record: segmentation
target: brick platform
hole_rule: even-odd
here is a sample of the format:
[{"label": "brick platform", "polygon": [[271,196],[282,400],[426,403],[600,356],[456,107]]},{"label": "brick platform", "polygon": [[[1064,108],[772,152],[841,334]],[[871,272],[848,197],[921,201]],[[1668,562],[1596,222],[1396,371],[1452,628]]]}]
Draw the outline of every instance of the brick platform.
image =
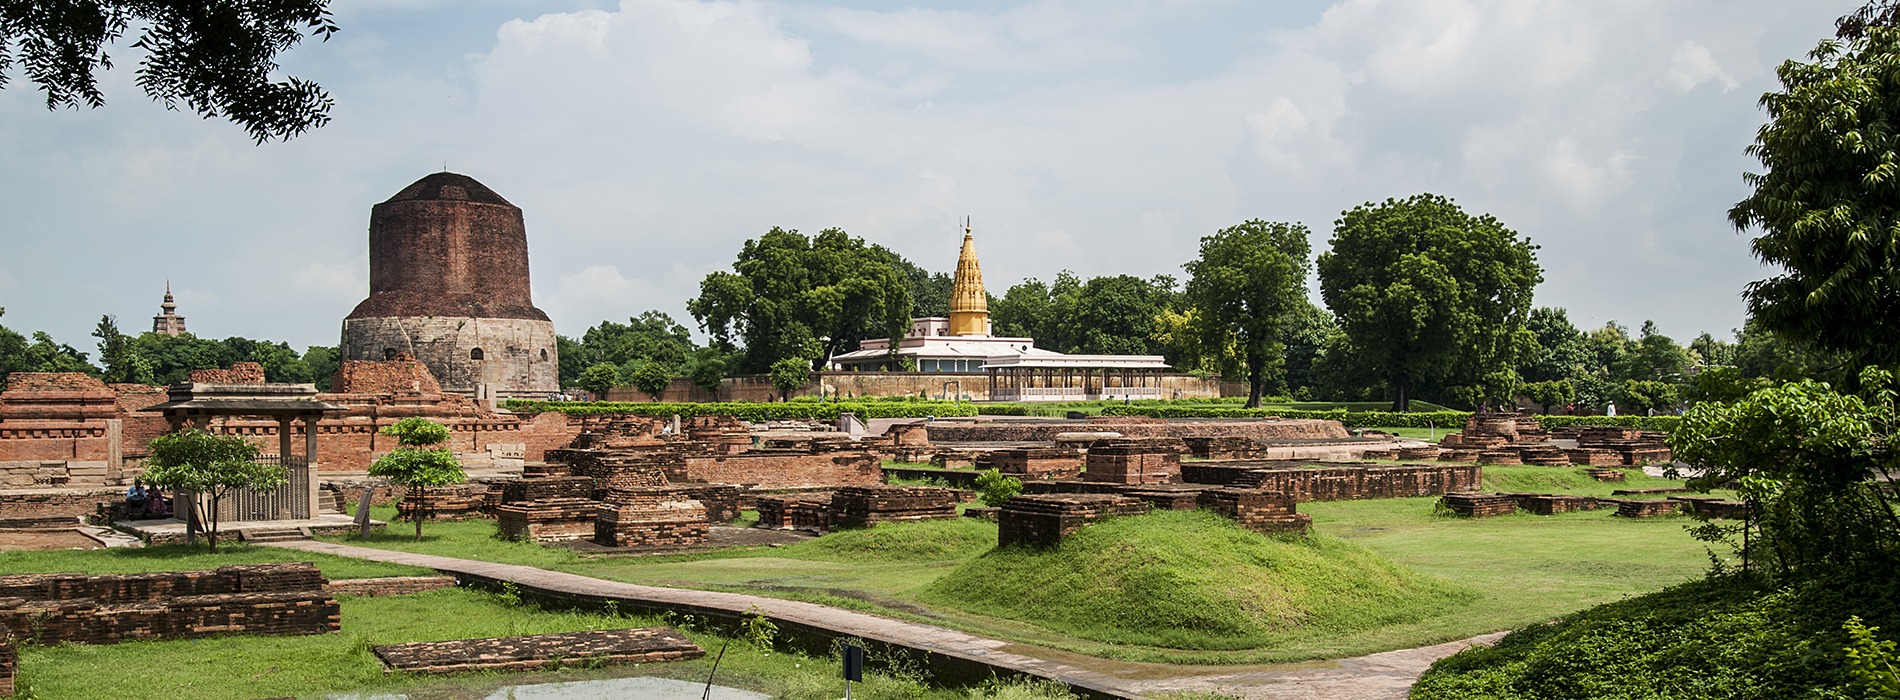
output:
[{"label": "brick platform", "polygon": [[1493,494],[1454,493],[1445,495],[1440,501],[1446,508],[1459,515],[1469,517],[1487,517],[1507,515],[1517,511],[1517,501],[1510,496]]},{"label": "brick platform", "polygon": [[1626,481],[1626,474],[1621,469],[1592,467],[1584,469],[1585,473],[1596,481],[1603,482],[1621,483]]},{"label": "brick platform", "polygon": [[1401,447],[1396,450],[1396,459],[1411,461],[1434,460],[1439,456],[1440,448],[1429,445],[1423,446],[1413,446]]},{"label": "brick platform", "polygon": [[332,595],[347,594],[368,597],[411,594],[456,586],[456,579],[451,576],[410,576],[406,577],[392,577],[334,580],[325,584],[324,591]]},{"label": "brick platform", "polygon": [[1017,496],[1004,503],[999,512],[999,546],[1053,547],[1086,524],[1108,517],[1147,514],[1150,510],[1149,504],[1131,497],[1101,494],[1038,494]]},{"label": "brick platform", "polygon": [[17,652],[9,640],[0,638],[0,697],[13,697],[15,689],[15,679],[17,671]]},{"label": "brick platform", "polygon": [[563,498],[579,498],[590,499],[594,497],[595,479],[587,476],[551,476],[547,477],[524,478],[503,483],[496,489],[500,494],[500,504],[507,504]]},{"label": "brick platform", "polygon": [[[708,522],[721,524],[730,522],[739,518],[743,509],[744,489],[739,486],[727,484],[673,483],[665,487],[691,499],[699,501],[706,510]],[[611,494],[602,494],[603,499],[608,498]]]},{"label": "brick platform", "polygon": [[[423,497],[426,501],[423,511],[429,520],[457,521],[484,517],[485,495],[490,488],[487,484],[460,484],[456,485],[429,487],[423,490]],[[413,493],[405,496],[398,504],[398,518],[413,522],[418,504],[418,498]]]},{"label": "brick platform", "polygon": [[1297,513],[1294,499],[1283,494],[1252,489],[1221,488],[1202,491],[1198,497],[1198,505],[1233,520],[1244,528],[1267,534],[1295,534],[1305,537],[1311,525],[1311,515]]},{"label": "brick platform", "polygon": [[496,508],[498,533],[503,539],[542,542],[568,541],[593,537],[595,533],[594,524],[600,505],[597,501],[585,498],[556,498],[501,505]]},{"label": "brick platform", "polygon": [[375,646],[373,650],[389,672],[448,673],[477,670],[545,670],[562,666],[590,666],[665,662],[701,658],[705,651],[670,627],[654,627],[450,641],[397,644]]},{"label": "brick platform", "polygon": [[1744,519],[1748,517],[1748,504],[1744,502],[1708,497],[1670,497],[1669,500],[1681,503],[1684,511],[1690,514],[1708,518],[1731,519]]},{"label": "brick platform", "polygon": [[1081,475],[1084,480],[1100,482],[1128,484],[1151,484],[1178,483],[1181,478],[1180,454],[1187,450],[1184,443],[1180,438],[1115,438],[1095,442],[1087,451],[1086,469]]},{"label": "brick platform", "polygon": [[230,565],[213,570],[94,576],[75,574],[35,574],[0,576],[0,637],[31,637],[49,645],[64,642],[103,644],[138,639],[194,638],[222,634],[311,634],[337,631],[340,625],[338,602],[324,590],[324,578],[308,563]]},{"label": "brick platform", "polygon": [[1154,510],[1193,510],[1201,507],[1199,499],[1202,493],[1215,487],[1187,484],[1165,484],[1163,485],[1133,486],[1120,489],[1119,494],[1140,499],[1150,504]]},{"label": "brick platform", "polygon": [[1565,451],[1554,448],[1544,447],[1540,448],[1526,448],[1519,451],[1521,461],[1525,464],[1537,466],[1568,466],[1572,464]]},{"label": "brick platform", "polygon": [[1608,501],[1616,504],[1617,509],[1615,515],[1620,517],[1637,518],[1660,517],[1677,514],[1681,502],[1673,500],[1654,500],[1625,499]]},{"label": "brick platform", "polygon": [[759,513],[759,527],[777,529],[793,529],[822,532],[830,529],[829,506],[833,494],[829,492],[809,492],[805,493],[764,496],[757,497],[756,506]]},{"label": "brick platform", "polygon": [[834,492],[829,506],[830,524],[833,529],[868,527],[879,523],[952,518],[957,517],[956,508],[959,498],[956,491],[937,487],[878,485],[845,487]]},{"label": "brick platform", "polygon": [[1053,448],[1019,448],[992,451],[974,458],[974,466],[980,469],[995,469],[1002,473],[1034,479],[1048,479],[1071,478],[1081,473],[1084,462],[1082,455],[1074,450]]},{"label": "brick platform", "polygon": [[1290,495],[1299,501],[1320,501],[1433,496],[1475,490],[1480,486],[1481,470],[1475,465],[1402,465],[1389,467],[1354,467],[1261,469],[1248,472],[1231,485],[1258,488]]},{"label": "brick platform", "polygon": [[1580,466],[1596,466],[1600,467],[1619,466],[1624,464],[1623,457],[1613,450],[1594,448],[1578,448],[1564,451],[1572,464]]},{"label": "brick platform", "polygon": [[1482,464],[1497,465],[1519,465],[1523,463],[1519,452],[1512,450],[1501,450],[1484,450],[1479,453],[1477,461]]},{"label": "brick platform", "polygon": [[669,548],[695,546],[705,542],[709,534],[709,523],[704,505],[671,489],[657,488],[653,489],[621,489],[610,492],[608,502],[599,505],[596,513],[594,542],[603,546],[637,548]]},{"label": "brick platform", "polygon": [[1268,444],[1250,437],[1234,436],[1184,436],[1182,439],[1190,455],[1199,459],[1255,459],[1267,457],[1270,449]]},{"label": "brick platform", "polygon": [[1477,463],[1480,452],[1476,450],[1462,449],[1442,449],[1437,457],[1438,462],[1453,463]]},{"label": "brick platform", "polygon": [[1598,509],[1599,503],[1595,497],[1550,494],[1510,493],[1505,495],[1514,498],[1519,509],[1542,515],[1548,515]]}]

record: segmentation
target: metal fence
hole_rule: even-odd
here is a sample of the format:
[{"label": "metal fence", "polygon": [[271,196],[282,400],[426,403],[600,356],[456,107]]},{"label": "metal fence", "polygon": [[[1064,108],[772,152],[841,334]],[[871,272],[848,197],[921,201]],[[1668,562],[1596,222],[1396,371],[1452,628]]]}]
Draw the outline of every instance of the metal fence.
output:
[{"label": "metal fence", "polygon": [[[309,493],[313,476],[304,459],[292,456],[286,460],[277,455],[261,455],[257,463],[283,466],[289,470],[289,478],[286,483],[274,489],[263,491],[242,488],[229,491],[218,503],[217,518],[220,522],[286,520],[311,518]],[[201,513],[210,509],[209,497],[184,493],[182,500],[194,503],[202,508]]]}]

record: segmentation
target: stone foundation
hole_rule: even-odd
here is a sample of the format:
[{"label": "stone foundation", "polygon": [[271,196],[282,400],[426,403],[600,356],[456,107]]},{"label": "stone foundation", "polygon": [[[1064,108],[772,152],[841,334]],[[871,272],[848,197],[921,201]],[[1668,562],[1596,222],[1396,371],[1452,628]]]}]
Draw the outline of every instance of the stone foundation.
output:
[{"label": "stone foundation", "polygon": [[325,592],[335,596],[344,594],[369,597],[412,594],[456,586],[456,579],[451,576],[407,576],[405,577],[390,577],[336,580],[330,581],[324,587]]},{"label": "stone foundation", "polygon": [[821,532],[830,530],[829,508],[832,496],[832,492],[808,492],[804,493],[763,496],[757,497],[756,506],[759,513],[759,527],[778,529],[791,529]]},{"label": "stone foundation", "polygon": [[834,492],[829,505],[829,518],[832,529],[867,527],[881,523],[953,518],[957,517],[956,509],[959,499],[956,491],[937,487],[878,485],[845,487]]},{"label": "stone foundation", "polygon": [[1549,494],[1511,493],[1505,495],[1514,498],[1519,509],[1542,515],[1548,515],[1597,509],[1599,505],[1597,498],[1582,496]]},{"label": "stone foundation", "polygon": [[999,533],[998,547],[1021,546],[1044,548],[1057,546],[1061,540],[1087,524],[1108,517],[1146,514],[1151,511],[1148,503],[1126,496],[1099,494],[1038,494],[1016,496],[1005,502],[998,513]]},{"label": "stone foundation", "polygon": [[1451,493],[1445,495],[1439,503],[1457,515],[1468,517],[1492,517],[1515,513],[1517,509],[1517,501],[1510,496],[1495,494]]},{"label": "stone foundation", "polygon": [[1673,500],[1653,500],[1626,499],[1608,501],[1616,504],[1617,509],[1615,515],[1620,517],[1635,518],[1661,517],[1676,514],[1680,506],[1680,502]]},{"label": "stone foundation", "polygon": [[705,651],[670,627],[653,627],[481,639],[382,645],[372,649],[389,671],[437,674],[479,670],[502,671],[550,670],[562,666],[597,666],[665,662],[701,658]]},{"label": "stone foundation", "polygon": [[607,547],[642,548],[671,548],[703,545],[709,534],[706,508],[700,502],[685,497],[668,488],[615,490],[609,493],[608,502],[599,505],[596,513],[594,542]]},{"label": "stone foundation", "polygon": [[1238,437],[1262,440],[1339,439],[1351,436],[1339,422],[1329,420],[1265,418],[1257,419],[1171,421],[1160,419],[1120,418],[1098,418],[1085,421],[937,421],[929,427],[929,438],[934,442],[1053,442],[1061,432],[1114,431],[1126,437]]},{"label": "stone foundation", "polygon": [[1019,448],[991,451],[974,459],[977,469],[995,469],[1002,473],[1032,479],[1049,479],[1072,478],[1081,473],[1084,461],[1082,455],[1073,450],[1053,448]]},{"label": "stone foundation", "polygon": [[1231,484],[1287,494],[1299,501],[1318,501],[1421,497],[1472,491],[1481,486],[1481,469],[1475,465],[1402,465],[1390,467],[1349,467],[1266,469],[1249,471]]},{"label": "stone foundation", "polygon": [[230,565],[212,570],[119,575],[39,574],[0,576],[0,637],[32,638],[43,644],[72,643],[105,644],[141,639],[182,639],[224,634],[312,634],[336,631],[340,626],[338,602],[324,591],[324,580],[316,568],[308,563]]},{"label": "stone foundation", "polygon": [[505,504],[496,508],[498,533],[503,539],[548,542],[587,539],[595,535],[595,522],[600,504],[592,499],[578,498],[557,498],[544,500]]},{"label": "stone foundation", "polygon": [[1220,488],[1202,491],[1198,496],[1198,505],[1228,518],[1245,528],[1266,534],[1294,534],[1305,537],[1311,524],[1311,515],[1297,513],[1294,499],[1283,494],[1251,489]]},{"label": "stone foundation", "polygon": [[551,476],[547,477],[524,478],[503,483],[494,490],[499,492],[500,504],[505,504],[565,498],[594,498],[596,486],[595,478],[584,476]]},{"label": "stone foundation", "polygon": [[1587,468],[1583,471],[1595,480],[1601,482],[1621,483],[1626,481],[1626,474],[1621,469],[1609,468]]},{"label": "stone foundation", "polygon": [[1124,484],[1154,484],[1177,483],[1181,478],[1180,454],[1187,450],[1183,441],[1177,438],[1121,438],[1096,441],[1087,451],[1085,471],[1081,475],[1084,480]]},{"label": "stone foundation", "polygon": [[414,522],[418,508],[428,520],[457,521],[484,517],[485,495],[490,489],[489,485],[476,483],[422,488],[421,500],[415,493],[408,493],[398,504],[398,519]]},{"label": "stone foundation", "polygon": [[1202,506],[1199,500],[1202,493],[1214,487],[1185,484],[1167,484],[1163,485],[1135,486],[1119,489],[1118,494],[1140,499],[1150,504],[1154,510],[1194,510]]}]

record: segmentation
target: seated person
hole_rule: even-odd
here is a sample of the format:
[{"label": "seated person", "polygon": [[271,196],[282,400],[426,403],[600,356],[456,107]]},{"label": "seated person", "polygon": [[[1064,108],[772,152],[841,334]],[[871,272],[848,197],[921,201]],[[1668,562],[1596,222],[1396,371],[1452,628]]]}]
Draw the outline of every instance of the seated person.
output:
[{"label": "seated person", "polygon": [[169,515],[169,507],[161,487],[155,485],[147,490],[144,514],[149,518],[162,518]]},{"label": "seated person", "polygon": [[141,480],[135,479],[134,485],[127,490],[125,498],[125,512],[130,517],[135,517],[144,511],[147,499],[147,494]]}]

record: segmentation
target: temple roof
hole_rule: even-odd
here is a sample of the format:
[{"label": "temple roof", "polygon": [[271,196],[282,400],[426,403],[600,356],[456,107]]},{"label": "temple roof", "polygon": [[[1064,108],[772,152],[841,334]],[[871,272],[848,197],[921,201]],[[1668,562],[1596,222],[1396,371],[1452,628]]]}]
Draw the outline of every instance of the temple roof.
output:
[{"label": "temple roof", "polygon": [[954,277],[952,297],[950,307],[951,313],[987,313],[987,296],[969,227],[966,224],[964,237]]},{"label": "temple roof", "polygon": [[444,171],[428,175],[411,184],[383,203],[406,201],[429,200],[446,201],[465,201],[514,207],[511,203],[483,184],[468,176]]}]

